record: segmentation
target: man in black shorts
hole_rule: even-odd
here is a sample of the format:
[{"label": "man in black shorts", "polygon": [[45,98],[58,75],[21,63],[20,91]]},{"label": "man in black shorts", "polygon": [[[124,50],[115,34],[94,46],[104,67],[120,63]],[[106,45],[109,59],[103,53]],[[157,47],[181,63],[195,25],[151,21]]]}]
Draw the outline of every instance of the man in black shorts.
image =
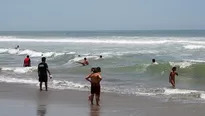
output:
[{"label": "man in black shorts", "polygon": [[48,90],[47,87],[47,83],[48,79],[47,72],[49,73],[49,77],[52,78],[51,74],[48,68],[48,66],[46,62],[46,58],[44,57],[42,57],[42,61],[43,62],[39,63],[38,68],[38,73],[40,85],[40,91],[42,91],[42,85],[43,81],[45,84],[46,92]]},{"label": "man in black shorts", "polygon": [[93,105],[93,99],[95,95],[96,100],[96,104],[99,105],[100,90],[101,86],[100,88],[100,82],[102,79],[101,75],[99,75],[101,74],[96,71],[98,70],[94,68],[92,71],[93,71],[93,73],[87,76],[85,79],[91,83],[91,96],[90,97],[91,105]]}]

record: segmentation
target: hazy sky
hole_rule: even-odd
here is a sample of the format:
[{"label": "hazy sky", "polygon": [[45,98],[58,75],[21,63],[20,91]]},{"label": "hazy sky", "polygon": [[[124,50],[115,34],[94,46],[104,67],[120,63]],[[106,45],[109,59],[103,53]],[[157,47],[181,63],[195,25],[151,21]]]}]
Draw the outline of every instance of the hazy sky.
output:
[{"label": "hazy sky", "polygon": [[0,0],[0,30],[41,30],[142,30],[146,29],[150,30],[171,29],[205,29],[205,0]]}]

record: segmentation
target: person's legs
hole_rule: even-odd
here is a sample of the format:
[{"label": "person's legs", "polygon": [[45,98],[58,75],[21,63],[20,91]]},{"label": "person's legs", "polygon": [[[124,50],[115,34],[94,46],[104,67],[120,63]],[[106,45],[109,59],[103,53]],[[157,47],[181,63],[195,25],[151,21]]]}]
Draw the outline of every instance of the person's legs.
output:
[{"label": "person's legs", "polygon": [[99,94],[95,94],[96,102],[96,103],[99,107]]},{"label": "person's legs", "polygon": [[171,80],[172,87],[175,88],[175,81],[173,80]]},{"label": "person's legs", "polygon": [[47,82],[45,82],[45,86],[47,92],[48,91]]},{"label": "person's legs", "polygon": [[90,97],[91,105],[93,105],[93,102],[95,90],[95,85],[93,84],[91,84],[91,93]]},{"label": "person's legs", "polygon": [[91,94],[90,98],[91,104],[92,106],[93,104],[94,94]]},{"label": "person's legs", "polygon": [[39,87],[40,85],[40,91],[42,91],[42,83],[41,81]]},{"label": "person's legs", "polygon": [[100,84],[98,85],[96,85],[96,92],[95,96],[96,100],[96,104],[99,105],[100,97]]}]

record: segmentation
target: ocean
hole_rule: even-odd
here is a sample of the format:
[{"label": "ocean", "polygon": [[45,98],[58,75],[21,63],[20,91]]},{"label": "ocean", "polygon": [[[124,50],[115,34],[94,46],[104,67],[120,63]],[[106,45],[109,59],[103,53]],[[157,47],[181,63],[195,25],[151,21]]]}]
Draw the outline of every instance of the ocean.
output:
[{"label": "ocean", "polygon": [[[49,80],[49,87],[56,89],[73,89],[79,91],[89,91],[90,85],[84,78],[89,74],[92,67],[101,67],[103,80],[102,81],[102,92],[107,92],[140,96],[158,97],[165,100],[170,99],[192,102],[205,102],[205,30],[170,30],[146,31],[40,31],[0,32],[0,82],[9,83],[18,83],[27,84],[31,86],[38,86],[37,67],[38,63],[40,63],[42,55],[46,57],[49,68],[53,76],[53,79]],[[179,74],[176,78],[176,89],[172,89],[168,79],[172,66],[176,66]],[[27,54],[31,57],[31,63],[32,67],[24,68],[23,65],[23,61]],[[82,66],[75,62],[82,61],[85,56],[87,58],[90,64],[89,66]],[[157,65],[152,65],[152,59],[156,59]],[[13,49],[19,44],[20,49]],[[98,57],[102,55],[102,60]]]}]

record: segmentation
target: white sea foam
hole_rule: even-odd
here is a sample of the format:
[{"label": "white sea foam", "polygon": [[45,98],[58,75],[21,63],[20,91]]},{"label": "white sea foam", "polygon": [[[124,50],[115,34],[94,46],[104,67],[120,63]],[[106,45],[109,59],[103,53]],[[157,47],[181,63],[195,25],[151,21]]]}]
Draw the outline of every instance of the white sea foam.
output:
[{"label": "white sea foam", "polygon": [[[84,84],[76,83],[69,81],[59,80],[55,80],[51,79],[48,81],[49,85],[50,88],[59,89],[69,89],[84,90],[88,90],[88,85]],[[39,84],[37,83],[39,83],[37,79],[36,77],[36,79],[30,78],[25,79],[21,78],[15,78],[0,76],[0,82],[13,83],[18,83],[29,84],[38,86]]]},{"label": "white sea foam", "polygon": [[175,94],[187,94],[199,92],[200,91],[192,90],[178,89],[174,89],[164,88],[165,92],[164,90],[164,94],[168,95]]},{"label": "white sea foam", "polygon": [[[130,94],[146,96],[154,96],[163,95],[170,96],[177,95],[179,98],[180,96],[182,97],[186,96],[191,97],[205,99],[205,92],[203,91],[192,90],[180,89],[163,88],[159,89],[159,88],[155,90],[156,89],[149,89],[144,88],[139,91],[139,87],[137,90],[121,88],[122,89],[117,89],[114,87],[104,87],[103,86],[102,91],[107,92],[114,92],[124,94]],[[88,84],[76,83],[71,81],[59,80],[55,80],[51,79],[50,81],[49,79],[49,87],[51,88],[64,90],[65,89],[71,89],[84,91],[88,91],[90,86]],[[32,78],[25,78],[27,79],[19,78],[15,78],[0,76],[0,82],[11,83],[18,83],[29,84],[37,86],[39,85],[38,82],[37,77],[36,79]]]},{"label": "white sea foam", "polygon": [[23,50],[13,49],[8,48],[10,49],[0,48],[0,53],[7,53],[11,54],[24,55],[29,55],[31,57],[39,57],[43,56],[48,57],[54,57],[63,55],[68,54],[74,54],[75,52],[62,53],[52,52],[39,52],[32,50],[27,49]]},{"label": "white sea foam", "polygon": [[202,60],[198,59],[200,60],[188,59],[184,59],[185,62],[198,63],[205,63],[205,60]]},{"label": "white sea foam", "polygon": [[38,82],[36,78],[36,80],[32,79],[23,79],[17,78],[5,77],[1,76],[0,78],[0,82],[13,83],[17,83],[30,84],[37,84]]},{"label": "white sea foam", "polygon": [[205,46],[201,45],[185,45],[187,46],[182,46],[186,49],[192,49],[190,50],[197,49],[205,49]]},{"label": "white sea foam", "polygon": [[56,38],[48,39],[44,38],[38,39],[29,39],[19,38],[8,36],[9,37],[4,36],[4,37],[1,36],[0,38],[0,42],[41,42],[60,43],[88,43],[111,44],[142,44],[142,45],[146,44],[150,45],[151,44],[162,44],[169,43],[190,44],[194,44],[205,45],[205,42],[201,40],[205,39],[202,37],[193,38],[191,37],[182,38],[178,37],[136,37],[123,37],[119,36],[113,37],[109,37],[91,38]]},{"label": "white sea foam", "polygon": [[168,63],[172,66],[179,66],[181,68],[185,68],[190,66],[194,63],[190,62],[184,61],[186,62],[170,62]]},{"label": "white sea foam", "polygon": [[1,70],[4,71],[9,71],[17,73],[24,73],[31,72],[37,69],[37,67],[2,67]]},{"label": "white sea foam", "polygon": [[205,93],[202,93],[200,97],[200,98],[205,99]]}]

